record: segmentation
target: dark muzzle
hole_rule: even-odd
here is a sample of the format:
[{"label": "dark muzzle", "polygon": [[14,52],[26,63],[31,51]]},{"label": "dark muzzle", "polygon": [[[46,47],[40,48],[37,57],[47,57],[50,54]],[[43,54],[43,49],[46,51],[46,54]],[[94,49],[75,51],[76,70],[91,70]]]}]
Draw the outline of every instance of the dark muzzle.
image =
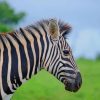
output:
[{"label": "dark muzzle", "polygon": [[76,92],[80,89],[82,82],[82,78],[80,73],[78,72],[74,83],[66,82],[65,87],[65,89],[72,92]]}]

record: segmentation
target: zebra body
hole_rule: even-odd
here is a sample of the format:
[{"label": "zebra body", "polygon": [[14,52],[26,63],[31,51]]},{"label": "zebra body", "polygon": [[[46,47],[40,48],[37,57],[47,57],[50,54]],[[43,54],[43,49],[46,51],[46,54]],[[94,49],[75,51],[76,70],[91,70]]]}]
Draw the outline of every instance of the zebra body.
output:
[{"label": "zebra body", "polygon": [[[36,74],[43,68],[45,69],[56,77],[62,82],[65,84],[73,82],[74,83],[77,76],[78,71],[79,72],[78,68],[77,68],[71,52],[71,50],[67,42],[65,41],[64,34],[69,32],[70,28],[68,25],[61,22],[59,21],[58,23],[56,20],[52,19],[53,20],[44,20],[34,25],[31,25],[25,28],[20,28],[20,29],[15,31],[12,33],[8,33],[4,35],[2,33],[0,36],[0,100],[10,100],[10,99],[12,95],[18,87],[22,85],[25,81],[30,79],[32,76]],[[78,90],[80,86],[76,89],[77,90]],[[67,76],[67,77],[65,79],[65,76]],[[66,79],[68,77],[67,81]],[[64,53],[66,54],[61,54]],[[65,66],[67,67],[62,67]]]}]

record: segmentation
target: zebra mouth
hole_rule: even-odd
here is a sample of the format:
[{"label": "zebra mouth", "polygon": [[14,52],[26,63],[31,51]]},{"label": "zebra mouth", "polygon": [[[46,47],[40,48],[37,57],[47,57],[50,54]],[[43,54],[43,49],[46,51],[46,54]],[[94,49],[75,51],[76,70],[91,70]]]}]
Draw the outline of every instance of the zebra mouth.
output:
[{"label": "zebra mouth", "polygon": [[64,83],[65,85],[65,89],[72,92],[77,92],[80,88],[82,84],[82,81],[81,74],[78,72],[74,82],[70,82],[65,79]]},{"label": "zebra mouth", "polygon": [[65,87],[65,90],[72,92],[75,92],[73,91],[74,89],[73,85],[69,82],[68,83],[65,79],[64,83]]},{"label": "zebra mouth", "polygon": [[77,82],[73,83],[71,83],[66,81],[64,82],[65,86],[65,90],[72,92],[76,92],[80,89],[81,85],[82,84],[77,84]]},{"label": "zebra mouth", "polygon": [[69,83],[67,83],[65,86],[65,90],[72,92],[77,92],[79,90],[79,86],[78,88],[75,84]]}]

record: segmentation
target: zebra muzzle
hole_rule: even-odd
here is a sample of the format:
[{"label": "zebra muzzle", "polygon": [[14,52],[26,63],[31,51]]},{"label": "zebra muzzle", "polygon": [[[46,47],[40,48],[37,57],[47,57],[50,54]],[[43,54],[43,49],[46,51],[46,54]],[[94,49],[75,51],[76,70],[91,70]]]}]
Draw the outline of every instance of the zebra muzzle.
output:
[{"label": "zebra muzzle", "polygon": [[77,92],[80,88],[82,84],[82,80],[81,75],[78,71],[74,84],[72,81],[72,83],[67,81],[66,79],[64,82],[66,91],[67,90],[73,92]]}]

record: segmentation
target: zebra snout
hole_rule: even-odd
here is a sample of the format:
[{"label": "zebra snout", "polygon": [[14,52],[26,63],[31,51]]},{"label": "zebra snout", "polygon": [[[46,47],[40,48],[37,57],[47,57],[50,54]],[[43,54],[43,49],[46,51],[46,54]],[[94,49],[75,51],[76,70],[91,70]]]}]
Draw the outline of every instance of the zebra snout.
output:
[{"label": "zebra snout", "polygon": [[78,72],[76,78],[75,82],[76,86],[75,84],[76,91],[81,87],[82,83],[82,78],[80,72]]},{"label": "zebra snout", "polygon": [[80,72],[78,72],[76,78],[75,77],[75,82],[74,83],[68,82],[66,82],[65,89],[72,92],[77,92],[80,88],[82,84],[82,78]]}]

